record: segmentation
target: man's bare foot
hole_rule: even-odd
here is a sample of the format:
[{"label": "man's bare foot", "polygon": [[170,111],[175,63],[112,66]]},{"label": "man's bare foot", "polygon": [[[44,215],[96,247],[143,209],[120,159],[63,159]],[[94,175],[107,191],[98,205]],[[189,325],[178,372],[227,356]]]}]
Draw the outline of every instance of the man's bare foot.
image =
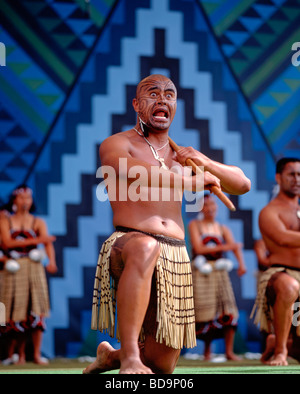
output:
[{"label": "man's bare foot", "polygon": [[266,343],[266,348],[261,358],[261,362],[267,365],[274,366],[286,366],[288,365],[286,352],[275,353],[275,349],[276,339],[274,334],[270,334],[267,338]]},{"label": "man's bare foot", "polygon": [[287,359],[285,354],[281,353],[274,355],[273,359],[269,361],[268,365],[273,366],[287,366],[288,364]]},{"label": "man's bare foot", "polygon": [[112,357],[113,353],[117,352],[107,341],[100,343],[97,349],[97,356],[95,361],[88,366],[83,370],[83,374],[96,374],[103,373],[103,372],[120,368],[120,363],[118,359]]},{"label": "man's bare foot", "polygon": [[268,364],[269,361],[274,354],[275,348],[275,335],[273,334],[269,334],[266,340],[266,347],[264,352],[261,357],[260,361],[265,364]]},{"label": "man's bare foot", "polygon": [[135,358],[137,359],[126,359],[122,361],[121,366],[119,373],[120,374],[153,374],[153,372],[149,368],[145,366],[139,358]]}]

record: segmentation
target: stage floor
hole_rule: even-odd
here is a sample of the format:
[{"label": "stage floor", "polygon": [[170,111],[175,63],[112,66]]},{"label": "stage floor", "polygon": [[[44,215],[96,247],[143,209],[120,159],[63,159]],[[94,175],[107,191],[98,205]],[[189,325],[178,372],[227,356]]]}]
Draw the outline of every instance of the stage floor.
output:
[{"label": "stage floor", "polygon": [[[300,374],[300,364],[293,359],[289,359],[289,365],[281,367],[272,367],[264,365],[258,360],[252,360],[230,361],[219,363],[195,360],[187,360],[181,356],[173,375],[180,374],[190,375],[209,374]],[[14,365],[8,366],[0,365],[0,374],[82,374],[83,369],[89,364],[85,362],[81,362],[76,359],[52,359],[47,366],[40,366],[29,362],[22,366]],[[118,370],[109,372],[100,375],[114,374],[118,374]]]}]

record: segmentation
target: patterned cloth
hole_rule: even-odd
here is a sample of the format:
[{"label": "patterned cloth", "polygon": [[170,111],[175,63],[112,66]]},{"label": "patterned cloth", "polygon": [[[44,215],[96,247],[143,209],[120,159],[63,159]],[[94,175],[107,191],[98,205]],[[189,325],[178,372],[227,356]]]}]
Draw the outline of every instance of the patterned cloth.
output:
[{"label": "patterned cloth", "polygon": [[[32,245],[11,249],[5,252],[19,263],[20,268],[15,274],[2,269],[0,276],[0,301],[5,305],[6,319],[6,331],[23,331],[32,328],[38,327],[44,329],[45,327],[43,318],[48,316],[50,307],[49,302],[48,286],[44,267],[41,262],[32,261],[29,257],[29,252],[37,247],[33,243]],[[37,235],[34,229],[37,218],[33,216],[32,221],[31,228],[18,230],[14,229],[11,217],[8,217],[11,237],[16,240],[23,240],[36,238]]]},{"label": "patterned cloth", "polygon": [[202,334],[208,333],[212,329],[222,328],[225,326],[237,326],[238,311],[231,283],[228,272],[225,270],[218,270],[214,269],[215,262],[213,261],[208,262],[213,266],[212,272],[208,275],[202,274],[194,265],[192,268],[194,291],[195,317],[197,328],[197,339]]},{"label": "patterned cloth", "polygon": [[5,305],[7,322],[11,321],[18,322],[26,321],[29,315],[31,314],[44,317],[49,315],[49,302],[48,289],[44,267],[41,263],[32,261],[27,257],[23,257],[18,260],[20,267],[19,271],[14,273],[10,273],[4,270],[1,274],[2,280],[0,291],[0,301]]},{"label": "patterned cloth", "polygon": [[[176,349],[180,349],[184,346],[188,348],[196,346],[193,292],[191,269],[190,260],[186,248],[185,242],[171,238],[143,232],[143,233],[153,237],[157,240],[160,246],[160,256],[157,260],[155,274],[156,279],[157,309],[156,321],[157,325],[156,336],[157,343],[164,343],[168,346]],[[97,266],[93,298],[92,321],[92,330],[108,331],[111,337],[115,337],[115,328],[116,330],[116,336],[119,340],[119,335],[115,320],[116,304],[116,288],[114,279],[110,275],[109,269],[111,249],[115,241],[126,233],[126,229],[123,228],[115,232],[103,243],[100,253]],[[138,231],[131,228],[129,231]]]}]

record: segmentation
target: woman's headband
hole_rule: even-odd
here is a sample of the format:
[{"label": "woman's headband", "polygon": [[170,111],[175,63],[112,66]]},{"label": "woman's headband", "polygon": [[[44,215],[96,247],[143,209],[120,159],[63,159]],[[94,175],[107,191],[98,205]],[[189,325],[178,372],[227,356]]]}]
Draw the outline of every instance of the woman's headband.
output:
[{"label": "woman's headband", "polygon": [[28,187],[22,187],[15,189],[12,194],[14,196],[16,196],[25,192],[29,192],[32,196],[32,189]]}]

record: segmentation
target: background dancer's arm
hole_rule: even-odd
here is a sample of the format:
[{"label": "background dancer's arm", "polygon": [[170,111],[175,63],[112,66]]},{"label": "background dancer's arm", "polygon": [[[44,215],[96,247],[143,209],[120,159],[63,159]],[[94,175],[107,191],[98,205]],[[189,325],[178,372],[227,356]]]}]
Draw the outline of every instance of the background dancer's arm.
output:
[{"label": "background dancer's arm", "polygon": [[265,207],[261,212],[259,216],[259,225],[265,241],[274,243],[279,247],[300,248],[300,232],[298,231],[288,229],[280,218],[280,215],[285,213],[284,212],[280,212],[274,209],[270,209],[269,207]]},{"label": "background dancer's arm", "polygon": [[[48,257],[49,261],[46,267],[46,269],[49,273],[53,273],[52,274],[57,272],[57,268],[55,251],[54,246],[52,242],[47,242],[43,245],[45,245],[45,250]],[[39,237],[43,237],[47,239],[49,235],[48,233],[48,229],[45,221],[39,218],[38,227],[38,229]]]},{"label": "background dancer's arm", "polygon": [[7,219],[4,219],[0,221],[0,227],[2,238],[2,244],[5,249],[10,249],[29,246],[33,245],[35,246],[41,244],[45,244],[45,245],[50,242],[54,242],[57,238],[55,236],[47,235],[40,235],[34,238],[22,239],[23,240],[14,239],[11,237],[9,223]]}]

